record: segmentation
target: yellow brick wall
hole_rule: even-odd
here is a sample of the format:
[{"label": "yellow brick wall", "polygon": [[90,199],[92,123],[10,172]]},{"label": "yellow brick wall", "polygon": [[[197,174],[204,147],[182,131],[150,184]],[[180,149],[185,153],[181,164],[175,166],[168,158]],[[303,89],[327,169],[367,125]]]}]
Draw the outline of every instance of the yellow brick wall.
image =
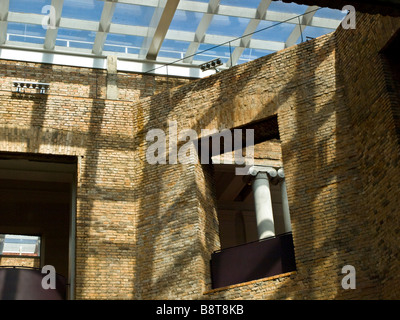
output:
[{"label": "yellow brick wall", "polygon": [[21,257],[15,256],[8,256],[0,255],[0,266],[26,267],[40,268],[40,258],[38,257],[29,257],[25,256]]},{"label": "yellow brick wall", "polygon": [[399,209],[399,187],[400,168],[399,164],[400,156],[398,133],[395,122],[398,118],[399,102],[395,96],[396,92],[384,67],[384,58],[381,51],[399,31],[400,25],[399,19],[394,19],[388,16],[370,15],[357,13],[357,20],[358,27],[348,32],[339,32],[337,45],[339,54],[338,61],[344,85],[345,97],[348,109],[348,120],[351,124],[354,144],[357,175],[355,182],[360,190],[358,205],[357,216],[353,214],[348,219],[358,223],[363,232],[358,232],[354,240],[357,244],[357,252],[360,256],[358,266],[364,276],[374,280],[380,288],[381,299],[398,299],[400,295],[399,258],[398,234],[400,230]]}]

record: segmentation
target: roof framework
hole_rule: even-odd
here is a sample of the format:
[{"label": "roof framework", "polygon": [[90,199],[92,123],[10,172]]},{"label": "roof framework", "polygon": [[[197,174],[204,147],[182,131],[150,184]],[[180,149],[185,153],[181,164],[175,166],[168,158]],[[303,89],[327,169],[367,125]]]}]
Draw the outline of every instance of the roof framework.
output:
[{"label": "roof framework", "polygon": [[[56,55],[64,54],[80,56],[92,61],[104,59],[107,55],[115,55],[128,66],[142,72],[157,72],[165,65],[169,65],[171,69],[162,72],[173,72],[172,63],[181,68],[198,69],[198,65],[215,58],[222,58],[223,64],[220,68],[229,67],[277,51],[304,41],[304,31],[309,30],[308,34],[317,36],[333,31],[339,26],[344,14],[332,14],[325,9],[323,16],[318,14],[319,7],[290,4],[268,0],[235,1],[219,0],[44,0],[30,2],[35,4],[27,5],[28,0],[1,0],[0,5],[0,49],[6,55],[0,54],[0,58],[6,58],[12,54],[9,50],[23,49],[41,53],[41,59],[54,61]],[[104,63],[93,63],[93,67],[104,67]],[[189,75],[201,74],[192,70]],[[74,64],[71,57],[68,63]]]}]

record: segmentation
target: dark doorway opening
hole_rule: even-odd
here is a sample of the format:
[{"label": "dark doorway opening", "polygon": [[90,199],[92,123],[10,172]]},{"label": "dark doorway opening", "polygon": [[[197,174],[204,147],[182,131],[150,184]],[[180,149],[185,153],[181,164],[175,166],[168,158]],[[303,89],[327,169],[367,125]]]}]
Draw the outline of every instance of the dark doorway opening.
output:
[{"label": "dark doorway opening", "polygon": [[[41,268],[46,265],[50,265],[54,267],[57,273],[66,279],[66,283],[73,284],[74,279],[75,239],[75,201],[77,165],[76,157],[40,155],[13,153],[0,153],[0,234],[7,235],[35,236],[40,238],[40,255],[29,256],[16,254],[0,254],[0,266],[27,267]],[[66,289],[66,296],[71,297],[72,290]]]}]

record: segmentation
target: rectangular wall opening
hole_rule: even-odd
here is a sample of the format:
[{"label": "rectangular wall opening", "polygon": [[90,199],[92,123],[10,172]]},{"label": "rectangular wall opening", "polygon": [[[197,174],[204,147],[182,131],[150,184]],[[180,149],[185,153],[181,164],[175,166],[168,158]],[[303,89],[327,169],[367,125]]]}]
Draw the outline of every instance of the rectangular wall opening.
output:
[{"label": "rectangular wall opening", "polygon": [[41,268],[46,265],[50,265],[54,267],[57,274],[65,278],[67,284],[65,298],[73,298],[73,294],[75,255],[75,225],[76,207],[75,203],[77,162],[75,157],[0,153],[0,201],[2,209],[0,213],[0,238],[1,242],[0,267],[24,267]]},{"label": "rectangular wall opening", "polygon": [[385,75],[386,85],[387,91],[390,97],[392,109],[393,117],[395,122],[397,137],[400,144],[400,63],[399,59],[400,51],[400,28],[386,45],[381,52],[381,56]]},{"label": "rectangular wall opening", "polygon": [[[214,168],[215,192],[221,249],[213,253],[211,261],[212,282],[213,288],[217,288],[285,273],[295,270],[295,262],[289,209],[283,167],[281,146],[276,115],[266,120],[249,125],[240,129],[254,129],[253,159],[249,169],[250,175],[238,175],[236,169],[239,165],[224,162],[225,154],[213,155],[211,159]],[[248,156],[248,150],[243,150],[244,155]]]},{"label": "rectangular wall opening", "polygon": [[[258,235],[254,196],[252,185],[242,176],[235,174],[236,165],[214,165],[214,169],[216,185],[217,208],[219,221],[221,249],[232,247],[259,240]],[[283,213],[282,198],[282,184],[277,180],[270,182],[270,189],[273,211],[275,235],[280,235],[291,231],[290,225],[290,221],[285,221],[285,217]]]}]

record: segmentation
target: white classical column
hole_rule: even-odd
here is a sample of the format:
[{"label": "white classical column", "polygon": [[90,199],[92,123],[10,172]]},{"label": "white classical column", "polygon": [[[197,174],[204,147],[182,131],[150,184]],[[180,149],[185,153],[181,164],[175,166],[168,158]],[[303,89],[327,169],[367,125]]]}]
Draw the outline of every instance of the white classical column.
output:
[{"label": "white classical column", "polygon": [[269,175],[274,177],[277,174],[275,169],[271,168],[264,169],[258,169],[253,166],[250,170],[250,174],[255,177],[252,183],[252,187],[254,196],[257,225],[259,239],[275,236],[275,232],[273,212],[272,203],[269,180]]},{"label": "white classical column", "polygon": [[278,171],[278,175],[281,179],[280,186],[281,192],[282,208],[283,212],[284,228],[285,232],[290,232],[291,230],[291,224],[289,207],[288,202],[286,185],[284,172],[282,167]]}]

